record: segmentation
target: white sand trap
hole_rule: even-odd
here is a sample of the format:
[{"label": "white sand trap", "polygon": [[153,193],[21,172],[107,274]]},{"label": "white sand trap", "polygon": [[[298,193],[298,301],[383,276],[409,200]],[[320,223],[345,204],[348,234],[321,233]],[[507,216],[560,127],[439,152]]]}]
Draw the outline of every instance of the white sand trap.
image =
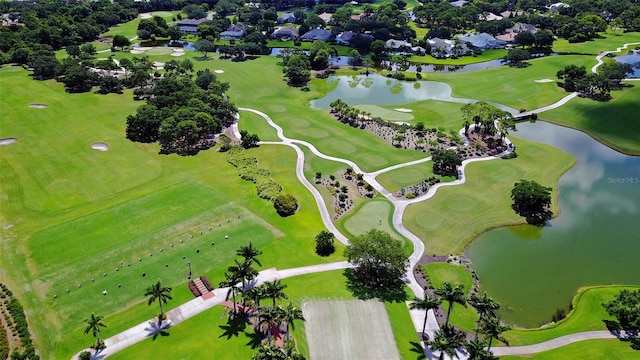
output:
[{"label": "white sand trap", "polygon": [[27,106],[30,108],[36,108],[41,109],[46,108],[49,106],[45,104],[31,104]]},{"label": "white sand trap", "polygon": [[544,78],[546,79],[541,79],[535,80],[535,82],[540,83],[545,83],[554,82],[554,80],[552,79]]},{"label": "white sand trap", "polygon": [[141,15],[140,13],[140,18],[143,19],[150,19],[152,18],[152,14],[150,13],[142,13]]},{"label": "white sand trap", "polygon": [[130,52],[130,53],[135,54],[143,54],[144,52],[143,50],[133,49]]},{"label": "white sand trap", "polygon": [[170,54],[172,55],[171,56],[177,57],[185,55],[183,52],[174,52]]},{"label": "white sand trap", "polygon": [[176,48],[172,50],[175,52],[179,52],[184,53],[185,51],[184,49],[180,48]]},{"label": "white sand trap", "polygon": [[389,319],[384,304],[375,300],[362,301],[358,300],[349,300],[345,301],[316,301],[303,303],[302,308],[305,319],[305,327],[311,360],[339,359],[362,360],[378,359],[391,360],[400,358],[397,349]]},{"label": "white sand trap", "polygon": [[17,138],[3,138],[1,139],[0,140],[0,146],[6,146],[14,143],[17,142]]},{"label": "white sand trap", "polygon": [[219,70],[214,70],[214,72],[220,74],[225,73],[223,72],[225,71],[221,70],[217,69]]},{"label": "white sand trap", "polygon": [[101,142],[98,142],[91,145],[91,147],[92,149],[100,151],[105,152],[109,150],[109,146],[105,143]]},{"label": "white sand trap", "polygon": [[402,112],[409,113],[413,111],[411,109],[403,108],[396,108],[393,110],[400,112]]},{"label": "white sand trap", "polygon": [[395,121],[393,122],[399,125],[411,125],[407,122],[399,121]]}]

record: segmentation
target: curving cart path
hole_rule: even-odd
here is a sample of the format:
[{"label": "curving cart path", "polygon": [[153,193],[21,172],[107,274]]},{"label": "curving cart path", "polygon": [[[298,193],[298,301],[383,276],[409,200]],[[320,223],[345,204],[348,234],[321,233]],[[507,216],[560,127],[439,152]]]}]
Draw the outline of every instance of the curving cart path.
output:
[{"label": "curving cart path", "polygon": [[[417,297],[423,298],[423,290],[416,281],[412,270],[423,254],[425,247],[421,239],[404,227],[402,218],[407,205],[427,200],[434,196],[440,187],[460,185],[466,183],[465,168],[469,163],[498,159],[512,151],[511,141],[506,136],[504,141],[508,144],[506,152],[494,156],[464,160],[459,170],[459,178],[451,182],[434,184],[427,193],[413,199],[398,199],[379,183],[375,178],[380,174],[397,169],[430,161],[431,156],[409,162],[395,165],[372,172],[365,172],[355,163],[349,160],[324,154],[313,145],[305,141],[286,137],[282,128],[278,125],[266,114],[258,110],[247,108],[238,108],[238,110],[251,112],[260,116],[275,129],[280,142],[264,141],[259,144],[289,146],[295,150],[297,155],[296,166],[296,175],[299,180],[313,195],[326,228],[331,231],[340,242],[349,246],[349,239],[336,228],[320,193],[304,176],[304,167],[305,155],[299,145],[305,146],[315,155],[323,159],[342,163],[349,166],[358,173],[382,195],[394,205],[392,223],[398,232],[412,242],[414,250],[409,259],[409,269],[403,279]],[[71,359],[78,359],[78,355],[83,351],[91,351],[93,355],[92,359],[102,359],[184,321],[224,301],[229,288],[220,288],[213,291],[214,297],[205,300],[199,297],[166,312],[167,318],[162,328],[158,328],[155,319],[151,319],[104,340],[107,347],[96,353],[91,349],[84,349],[75,354]],[[618,339],[625,333],[619,334],[608,331],[589,331],[566,335],[538,344],[510,347],[492,347],[495,356],[514,355],[525,355],[550,350],[580,341],[599,339]],[[262,271],[248,286],[256,286],[268,281],[306,274],[349,268],[352,265],[345,261],[333,263],[322,264],[290,269],[280,270],[273,268]],[[562,106],[579,94],[571,93],[555,103],[527,112],[515,115],[516,118],[546,111]],[[619,52],[631,45],[638,45],[640,42],[624,44],[615,51],[607,51],[596,56],[597,64],[590,70],[595,73],[603,63],[602,58],[610,53]],[[432,310],[427,313],[427,332],[431,338],[439,327]],[[421,330],[425,315],[423,311],[410,310],[411,317],[416,327],[417,331]],[[433,353],[422,341],[427,359],[435,359],[438,353]],[[235,137],[240,138],[237,121],[231,126]],[[458,359],[467,359],[467,353],[458,349]],[[462,129],[460,135],[468,145],[467,140]]]}]

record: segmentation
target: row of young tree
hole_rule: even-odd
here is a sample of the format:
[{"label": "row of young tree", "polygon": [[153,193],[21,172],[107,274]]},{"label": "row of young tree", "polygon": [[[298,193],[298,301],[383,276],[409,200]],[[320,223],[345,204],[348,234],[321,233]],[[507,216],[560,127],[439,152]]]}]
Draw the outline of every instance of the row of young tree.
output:
[{"label": "row of young tree", "polygon": [[127,119],[126,136],[133,141],[148,143],[158,141],[161,146],[161,153],[176,153],[184,155],[194,154],[201,150],[209,148],[215,144],[214,136],[234,121],[237,109],[223,93],[228,90],[228,83],[219,82],[216,76],[208,69],[198,71],[193,79],[193,66],[181,66],[165,68],[165,75],[149,87],[136,89],[134,93],[137,99],[145,99],[146,103],[138,108],[135,115],[129,115]]}]

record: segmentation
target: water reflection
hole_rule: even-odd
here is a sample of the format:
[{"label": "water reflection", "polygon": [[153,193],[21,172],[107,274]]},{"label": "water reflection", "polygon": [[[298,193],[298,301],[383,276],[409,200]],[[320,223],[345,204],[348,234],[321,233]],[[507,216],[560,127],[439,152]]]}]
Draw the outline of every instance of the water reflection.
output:
[{"label": "water reflection", "polygon": [[640,284],[640,234],[637,220],[640,214],[640,158],[621,154],[597,142],[582,132],[542,122],[518,124],[517,136],[553,145],[573,155],[578,163],[562,177],[559,183],[559,196],[560,214],[546,227],[517,226],[489,231],[472,243],[466,251],[481,279],[483,288],[510,310],[503,314],[508,321],[524,326],[536,326],[549,321],[555,309],[566,306],[579,286],[617,283]]},{"label": "water reflection", "polygon": [[[471,103],[477,101],[473,99],[459,98],[451,96],[452,90],[448,84],[440,82],[426,81],[409,82],[388,78],[377,74],[367,75],[340,76],[330,76],[327,80],[333,89],[321,99],[311,101],[311,107],[317,109],[327,109],[332,101],[340,99],[350,105],[368,104],[377,105],[403,104],[415,101],[431,99],[461,103]],[[493,103],[495,106],[512,113],[517,113],[515,109],[502,105]]]}]

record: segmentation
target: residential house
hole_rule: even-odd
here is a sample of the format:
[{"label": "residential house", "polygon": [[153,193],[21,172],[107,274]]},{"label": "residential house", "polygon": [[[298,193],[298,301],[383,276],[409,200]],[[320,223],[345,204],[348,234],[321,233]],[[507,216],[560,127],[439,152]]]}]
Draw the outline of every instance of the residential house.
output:
[{"label": "residential house", "polygon": [[224,31],[220,33],[220,38],[223,40],[241,40],[244,36],[245,33],[248,28],[248,26],[244,24],[232,24]]},{"label": "residential house", "polygon": [[207,17],[200,19],[186,19],[179,21],[177,25],[181,32],[185,34],[197,34],[197,27],[202,23],[208,21]]},{"label": "residential house", "polygon": [[562,2],[557,2],[559,3],[555,3],[548,6],[548,9],[552,12],[556,12],[560,10],[562,8],[570,7],[570,5]]},{"label": "residential house", "polygon": [[295,39],[299,37],[299,30],[298,28],[290,27],[282,27],[277,29],[271,34],[271,38],[274,39],[278,39],[283,41]]},{"label": "residential house", "polygon": [[500,13],[500,15],[504,18],[509,18],[519,16],[524,14],[524,11],[520,10],[514,11],[507,10]]},{"label": "residential house", "polygon": [[294,23],[296,22],[296,18],[293,12],[288,12],[290,13],[285,13],[278,17],[277,22],[280,24],[290,23]]},{"label": "residential house", "polygon": [[455,40],[451,40],[436,38],[426,40],[431,45],[431,55],[438,58],[442,58],[454,56],[462,56],[467,54],[471,52],[466,43],[456,42]]},{"label": "residential house", "polygon": [[331,31],[329,30],[317,28],[318,29],[313,29],[309,31],[302,35],[301,40],[304,41],[312,42],[318,40],[324,41],[328,41],[331,39],[332,35]]},{"label": "residential house", "polygon": [[318,16],[327,24],[329,23],[332,17],[332,14],[324,12]]},{"label": "residential house", "polygon": [[517,23],[510,28],[506,29],[506,33],[495,37],[499,40],[502,40],[508,42],[512,42],[515,38],[516,35],[520,32],[527,31],[533,33],[535,33],[539,30],[533,25],[525,23]]},{"label": "residential house", "polygon": [[458,1],[450,2],[450,4],[451,6],[456,7],[461,7],[468,3],[468,1],[462,0],[456,0]]},{"label": "residential house", "polygon": [[357,21],[360,21],[367,18],[366,14],[364,13],[359,13],[361,14],[352,15],[351,14],[350,19]]},{"label": "residential house", "polygon": [[459,36],[459,41],[467,43],[470,46],[482,50],[502,48],[506,46],[506,41],[497,39],[489,34],[485,33],[478,33],[480,34],[467,35]]},{"label": "residential house", "polygon": [[409,42],[402,40],[390,39],[385,42],[385,47],[395,53],[406,54],[425,54],[427,50],[419,46],[414,46]]},{"label": "residential house", "polygon": [[349,46],[351,40],[353,36],[357,34],[371,39],[372,40],[373,40],[373,36],[368,34],[361,34],[350,31],[345,31],[337,36],[335,40],[336,44]]},{"label": "residential house", "polygon": [[481,14],[477,17],[481,20],[487,21],[491,21],[502,20],[503,18],[502,16],[496,15],[490,12],[485,14]]}]

